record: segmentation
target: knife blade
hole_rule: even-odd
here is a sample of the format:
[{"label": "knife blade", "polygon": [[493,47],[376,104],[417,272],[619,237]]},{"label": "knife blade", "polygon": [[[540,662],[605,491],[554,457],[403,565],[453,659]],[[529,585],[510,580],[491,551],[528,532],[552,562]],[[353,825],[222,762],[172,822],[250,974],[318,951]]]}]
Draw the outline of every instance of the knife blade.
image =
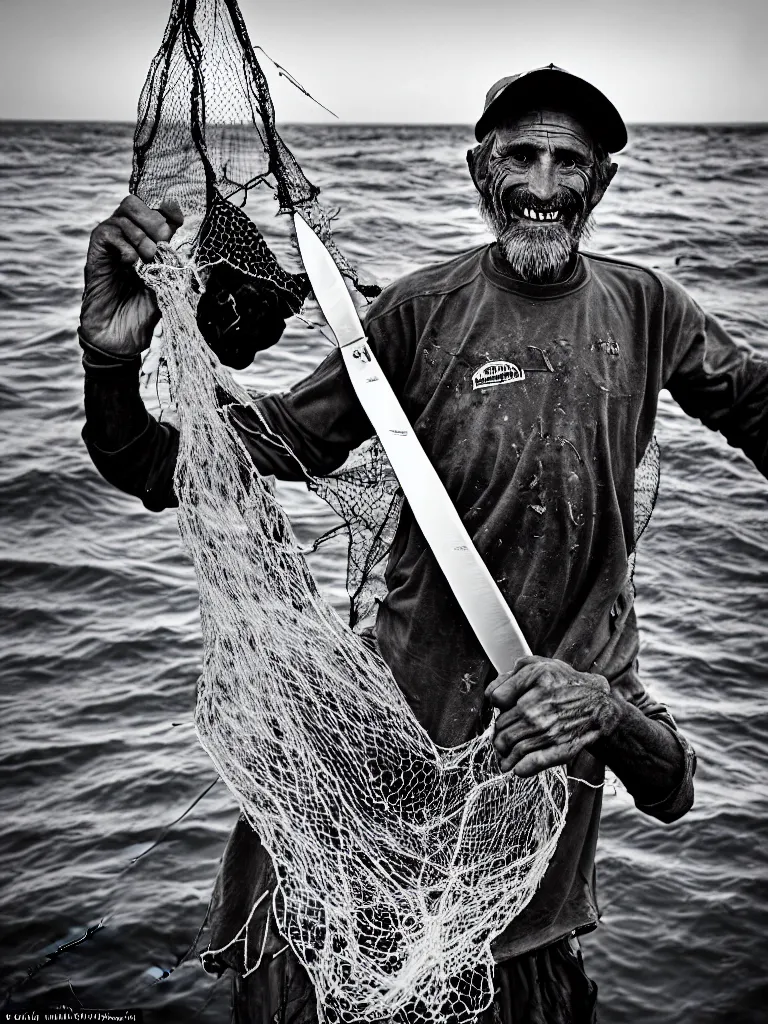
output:
[{"label": "knife blade", "polygon": [[531,653],[517,621],[471,539],[443,484],[425,452],[367,341],[364,330],[341,273],[322,241],[299,214],[295,212],[294,219],[298,247],[316,299],[338,343],[353,389],[379,438],[416,520],[470,625],[498,673],[510,671],[518,657]]}]

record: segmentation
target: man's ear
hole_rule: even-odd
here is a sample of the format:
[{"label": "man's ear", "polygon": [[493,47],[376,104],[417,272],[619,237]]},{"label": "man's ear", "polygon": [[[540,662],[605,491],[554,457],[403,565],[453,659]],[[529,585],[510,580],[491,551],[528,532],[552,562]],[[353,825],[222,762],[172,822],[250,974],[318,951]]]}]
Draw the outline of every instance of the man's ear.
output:
[{"label": "man's ear", "polygon": [[474,148],[467,151],[466,158],[470,175],[477,190],[480,194],[483,194],[488,173],[489,167],[489,147],[485,141]]},{"label": "man's ear", "polygon": [[480,192],[481,190],[476,177],[477,153],[479,147],[467,150],[466,159],[470,175],[475,186]]},{"label": "man's ear", "polygon": [[618,165],[612,162],[609,167],[606,174],[601,176],[596,179],[592,195],[590,208],[593,209],[600,201],[603,197],[608,187],[618,171]]}]

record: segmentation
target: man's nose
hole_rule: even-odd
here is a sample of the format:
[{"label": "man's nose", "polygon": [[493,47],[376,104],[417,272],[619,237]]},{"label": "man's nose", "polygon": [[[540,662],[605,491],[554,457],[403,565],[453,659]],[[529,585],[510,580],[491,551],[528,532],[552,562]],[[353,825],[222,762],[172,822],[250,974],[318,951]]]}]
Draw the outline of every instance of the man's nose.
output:
[{"label": "man's nose", "polygon": [[547,202],[555,196],[558,186],[555,163],[549,155],[538,158],[532,166],[529,173],[528,186],[531,193],[543,202]]}]

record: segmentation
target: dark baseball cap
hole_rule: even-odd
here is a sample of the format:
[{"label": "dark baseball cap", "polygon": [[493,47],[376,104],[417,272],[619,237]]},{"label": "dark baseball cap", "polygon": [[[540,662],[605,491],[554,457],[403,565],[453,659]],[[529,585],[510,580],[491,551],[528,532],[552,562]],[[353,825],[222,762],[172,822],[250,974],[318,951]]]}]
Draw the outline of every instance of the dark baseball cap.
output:
[{"label": "dark baseball cap", "polygon": [[484,111],[475,128],[475,137],[479,143],[504,117],[524,115],[528,111],[539,109],[559,110],[569,114],[581,122],[596,142],[612,154],[619,151],[627,144],[627,131],[620,114],[603,93],[586,81],[550,63],[544,67],[502,78],[493,85],[486,95]]}]

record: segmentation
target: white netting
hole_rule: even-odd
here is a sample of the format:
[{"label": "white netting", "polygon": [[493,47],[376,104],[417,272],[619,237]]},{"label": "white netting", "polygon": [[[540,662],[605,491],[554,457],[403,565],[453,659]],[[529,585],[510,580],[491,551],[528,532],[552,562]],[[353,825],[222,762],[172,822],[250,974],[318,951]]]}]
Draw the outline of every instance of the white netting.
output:
[{"label": "white netting", "polygon": [[437,748],[417,722],[384,663],[340,619],[319,594],[284,513],[267,482],[258,475],[216,394],[219,387],[248,406],[250,399],[197,333],[192,268],[163,246],[159,260],[145,272],[162,309],[170,381],[182,431],[176,478],[181,535],[193,559],[199,583],[204,656],[196,719],[200,740],[272,857],[278,880],[274,909],[279,927],[306,968],[316,989],[321,1018],[352,1023],[388,1019],[413,1022],[470,1022],[492,1001],[492,940],[527,903],[541,880],[564,824],[568,784],[561,768],[524,780],[499,773],[488,735],[451,750]]}]

